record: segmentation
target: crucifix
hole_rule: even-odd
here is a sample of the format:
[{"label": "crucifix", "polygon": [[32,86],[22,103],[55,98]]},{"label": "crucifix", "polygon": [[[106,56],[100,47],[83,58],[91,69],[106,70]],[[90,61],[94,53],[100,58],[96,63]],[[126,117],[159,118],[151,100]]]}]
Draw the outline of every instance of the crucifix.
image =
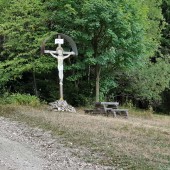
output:
[{"label": "crucifix", "polygon": [[[56,38],[55,40],[55,44],[58,44],[58,46],[55,51],[49,50],[47,50],[43,49],[43,53],[48,53],[53,57],[57,59],[58,63],[58,69],[59,77],[60,93],[60,100],[63,100],[63,63],[64,59],[65,59],[71,56],[72,55],[76,55],[78,54],[76,45],[72,39],[66,35],[64,34],[58,34],[57,40]],[[63,43],[64,45],[64,39],[66,39],[68,41],[72,48],[72,50],[73,51],[69,52],[64,51],[62,47],[61,46]]]}]

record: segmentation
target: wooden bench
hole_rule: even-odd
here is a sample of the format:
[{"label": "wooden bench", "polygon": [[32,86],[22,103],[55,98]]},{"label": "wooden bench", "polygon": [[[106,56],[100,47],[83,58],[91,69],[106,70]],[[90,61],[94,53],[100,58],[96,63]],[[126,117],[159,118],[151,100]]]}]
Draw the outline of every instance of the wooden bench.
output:
[{"label": "wooden bench", "polygon": [[109,113],[113,113],[115,116],[115,112],[111,111],[114,109],[117,109],[119,104],[118,102],[101,102],[101,104],[104,108],[104,113],[108,116]]},{"label": "wooden bench", "polygon": [[99,114],[105,113],[105,109],[103,105],[102,106],[101,102],[96,102],[94,108],[95,109],[88,109],[84,110],[85,112],[86,113]]},{"label": "wooden bench", "polygon": [[121,115],[121,113],[125,113],[125,116],[128,117],[128,109],[119,109],[118,107],[119,103],[117,102],[96,102],[95,105],[94,109],[89,109],[83,110],[86,112],[84,113],[99,114],[103,114],[108,115],[109,113],[113,114],[114,118],[115,116],[116,118],[117,114]]}]

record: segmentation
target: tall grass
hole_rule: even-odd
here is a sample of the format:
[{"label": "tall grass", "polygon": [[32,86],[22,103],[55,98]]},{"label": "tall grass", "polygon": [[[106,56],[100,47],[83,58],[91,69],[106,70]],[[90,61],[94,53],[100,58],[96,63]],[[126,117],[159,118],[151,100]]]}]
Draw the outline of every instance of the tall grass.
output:
[{"label": "tall grass", "polygon": [[0,104],[6,104],[21,105],[28,105],[33,107],[40,106],[40,100],[35,96],[34,96],[27,94],[13,93],[15,94],[8,94],[6,93],[5,95],[0,98]]}]

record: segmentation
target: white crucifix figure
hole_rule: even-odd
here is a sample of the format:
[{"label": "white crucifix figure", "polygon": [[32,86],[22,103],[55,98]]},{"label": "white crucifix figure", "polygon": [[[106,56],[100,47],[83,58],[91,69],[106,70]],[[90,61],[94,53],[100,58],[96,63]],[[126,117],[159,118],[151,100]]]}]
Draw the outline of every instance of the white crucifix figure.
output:
[{"label": "white crucifix figure", "polygon": [[61,46],[61,43],[62,45],[64,41],[62,41],[64,40],[60,38],[60,34],[58,38],[58,39],[55,40],[55,43],[58,44],[58,48],[57,46],[56,51],[46,50],[43,52],[51,54],[51,56],[52,56],[58,60],[58,65],[59,79],[60,83],[59,81],[60,87],[60,100],[63,100],[63,63],[64,59],[68,58],[70,55],[74,55],[76,54],[72,51],[73,52],[65,52]]}]

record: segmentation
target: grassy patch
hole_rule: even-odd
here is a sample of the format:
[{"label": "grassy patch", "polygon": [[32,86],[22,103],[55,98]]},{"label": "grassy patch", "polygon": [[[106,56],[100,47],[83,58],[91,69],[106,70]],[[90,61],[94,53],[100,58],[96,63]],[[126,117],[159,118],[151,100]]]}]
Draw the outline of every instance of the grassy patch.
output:
[{"label": "grassy patch", "polygon": [[22,94],[18,93],[10,94],[6,93],[5,95],[4,93],[4,96],[0,98],[0,104],[8,104],[19,105],[23,105],[35,107],[40,106],[40,100],[35,96],[34,96],[27,94]]},{"label": "grassy patch", "polygon": [[85,115],[80,109],[77,113],[57,112],[50,112],[44,108],[34,109],[36,108],[5,105],[7,106],[0,106],[0,115],[2,116],[14,118],[16,120],[23,121],[27,123],[31,126],[37,126],[46,130],[50,130],[53,134],[61,137],[63,142],[68,146],[71,147],[87,148],[87,152],[83,153],[79,152],[73,153],[82,157],[87,161],[92,162],[99,163],[103,165],[109,165],[120,168],[127,169],[170,169],[170,158],[169,154],[170,142],[170,117],[166,116],[155,116],[153,115],[148,117],[144,116],[142,118],[142,112],[139,117],[134,113],[130,114],[130,118],[128,119],[115,118],[109,117]]}]

